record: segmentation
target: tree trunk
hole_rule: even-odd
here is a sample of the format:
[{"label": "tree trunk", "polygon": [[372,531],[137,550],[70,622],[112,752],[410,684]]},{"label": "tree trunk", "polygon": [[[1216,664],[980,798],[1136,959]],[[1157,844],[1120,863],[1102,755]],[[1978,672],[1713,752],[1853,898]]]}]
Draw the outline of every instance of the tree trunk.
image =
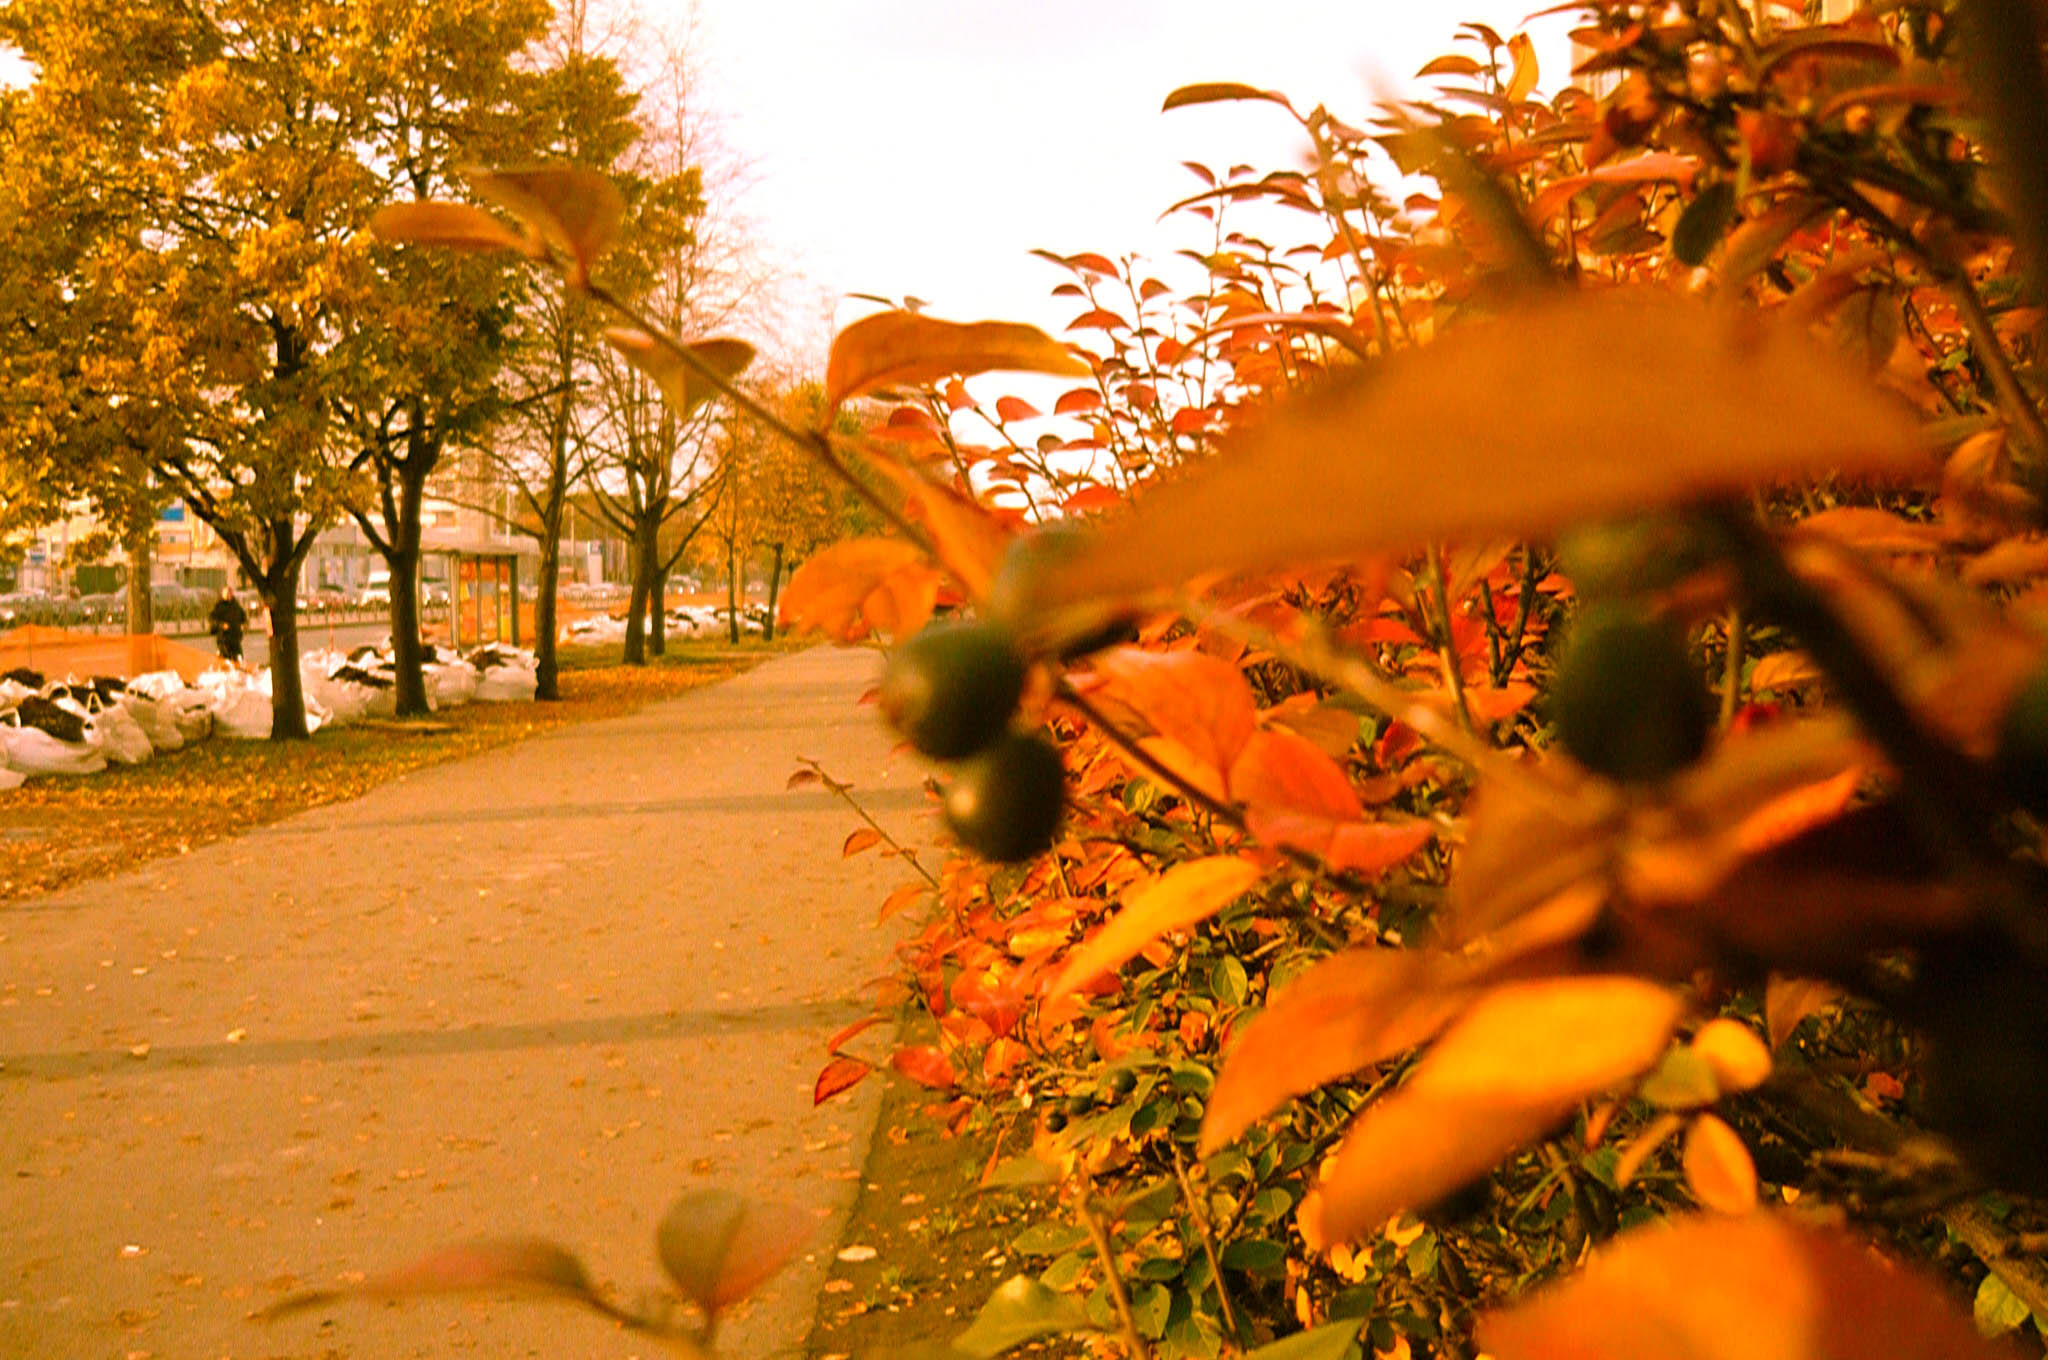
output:
[{"label": "tree trunk", "polygon": [[650,536],[650,553],[647,565],[650,583],[650,616],[648,649],[650,656],[665,656],[665,592],[667,571],[661,561],[657,542]]},{"label": "tree trunk", "polygon": [[768,584],[767,613],[764,629],[764,641],[772,641],[775,635],[780,579],[783,572],[785,545],[779,542],[773,545],[773,562]]},{"label": "tree trunk", "polygon": [[293,552],[294,528],[291,519],[271,520],[267,527],[269,555],[268,570],[258,583],[259,593],[270,612],[271,628],[269,659],[272,683],[272,740],[303,740],[308,737],[302,679],[300,671],[296,613],[296,590],[300,561]]},{"label": "tree trunk", "polygon": [[425,685],[419,599],[419,551],[416,545],[395,550],[386,559],[390,572],[391,617],[394,655],[394,688],[395,717],[419,717],[430,712]]},{"label": "tree trunk", "polygon": [[741,637],[739,605],[741,594],[741,584],[739,580],[737,541],[736,537],[728,542],[728,618],[729,642],[737,646]]},{"label": "tree trunk", "polygon": [[404,462],[397,465],[398,500],[396,522],[384,526],[390,549],[383,554],[390,576],[390,614],[394,655],[395,717],[421,717],[430,712],[425,685],[419,595],[421,527],[425,482],[436,460],[430,451],[414,448]]},{"label": "tree trunk", "polygon": [[646,619],[651,583],[649,576],[650,555],[641,547],[648,531],[643,527],[636,527],[631,550],[632,583],[623,659],[625,665],[645,665],[647,660],[646,643]]},{"label": "tree trunk", "polygon": [[558,498],[543,509],[542,530],[539,540],[539,579],[537,583],[534,648],[537,667],[536,701],[554,701],[559,699],[559,666],[556,646],[562,522],[561,503]]},{"label": "tree trunk", "polygon": [[153,525],[145,525],[127,535],[124,545],[128,566],[126,621],[127,633],[144,636],[154,631],[152,576],[153,572]]}]

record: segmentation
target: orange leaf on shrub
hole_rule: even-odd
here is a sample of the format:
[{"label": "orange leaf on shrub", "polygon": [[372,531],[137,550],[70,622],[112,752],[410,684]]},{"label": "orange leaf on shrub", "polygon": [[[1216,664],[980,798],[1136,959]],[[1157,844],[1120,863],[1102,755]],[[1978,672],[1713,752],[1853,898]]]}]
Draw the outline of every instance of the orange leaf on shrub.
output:
[{"label": "orange leaf on shrub", "polygon": [[898,1050],[891,1055],[890,1064],[893,1069],[919,1084],[935,1090],[949,1090],[957,1086],[957,1076],[948,1058],[933,1046],[915,1046]]},{"label": "orange leaf on shrub", "polygon": [[1841,995],[1840,989],[1826,982],[1772,974],[1767,983],[1765,1002],[1766,1027],[1772,1049],[1782,1047],[1803,1020],[1833,1004]]},{"label": "orange leaf on shrub", "polygon": [[1206,1109],[1200,1144],[1204,1155],[1214,1151],[1284,1101],[1407,1050],[1433,1036],[1469,999],[1469,990],[1439,976],[1425,956],[1400,949],[1361,949],[1342,952],[1318,963],[1286,986],[1268,1007],[1248,1023],[1228,1051]]},{"label": "orange leaf on shrub", "polygon": [[1335,821],[1357,820],[1363,816],[1363,807],[1343,770],[1309,740],[1290,731],[1266,730],[1252,733],[1228,770],[1230,793],[1254,812],[1266,809],[1308,814]]},{"label": "orange leaf on shrub", "polygon": [[1385,870],[1414,854],[1434,837],[1434,828],[1425,822],[1365,822],[1360,800],[1341,768],[1305,737],[1283,730],[1263,730],[1251,735],[1228,775],[1232,795],[1246,805],[1247,826],[1262,840],[1273,846],[1289,846],[1316,854],[1334,869],[1370,874]]},{"label": "orange leaf on shrub", "polygon": [[1481,1320],[1479,1344],[1499,1360],[1630,1360],[1681,1355],[1694,1360],[2009,1360],[2014,1352],[1979,1337],[1967,1313],[1955,1306],[1937,1284],[1915,1272],[1891,1264],[1851,1237],[1808,1229],[1771,1214],[1730,1219],[1702,1218],[1645,1226],[1615,1239],[1588,1267],[1506,1312]]},{"label": "orange leaf on shrub", "polygon": [[1036,327],[1006,322],[954,323],[910,312],[890,311],[865,318],[844,328],[833,340],[827,361],[825,392],[827,407],[834,410],[849,398],[878,387],[919,384],[954,375],[968,376],[987,371],[1025,371],[1087,377],[1090,367]]},{"label": "orange leaf on shrub", "polygon": [[1140,716],[1160,735],[1175,741],[1220,773],[1229,771],[1256,727],[1255,703],[1242,673],[1233,665],[1196,651],[1154,653],[1128,647],[1114,649],[1096,658],[1094,667],[1106,679],[1105,692]]},{"label": "orange leaf on shrub", "polygon": [[419,201],[388,204],[371,216],[369,231],[387,242],[445,246],[458,249],[526,251],[530,239],[473,205],[451,202]]},{"label": "orange leaf on shrub", "polygon": [[1314,1220],[1305,1217],[1301,1227],[1310,1240],[1333,1244],[1358,1241],[1398,1213],[1422,1207],[1460,1188],[1550,1129],[1569,1113],[1576,1101],[1562,1098],[1534,1103],[1410,1089],[1395,1092],[1361,1113],[1335,1152],[1319,1184]]},{"label": "orange leaf on shrub", "polygon": [[657,1251],[664,1268],[686,1296],[710,1317],[753,1292],[781,1269],[816,1229],[816,1220],[809,1210],[787,1205],[749,1201],[730,1191],[709,1187],[686,1191],[670,1207],[657,1229]]},{"label": "orange leaf on shrub", "polygon": [[900,575],[913,579],[933,574],[916,547],[893,539],[852,539],[835,544],[808,559],[792,576],[779,608],[781,625],[796,631],[816,630],[840,642],[853,642],[866,635],[871,625],[863,611],[868,599]]},{"label": "orange leaf on shrub", "polygon": [[1664,986],[1625,977],[1578,977],[1514,983],[1494,988],[1472,1005],[1424,1058],[1408,1085],[1443,1095],[1524,1102],[1577,1101],[1646,1070],[1659,1059],[1684,1008],[1679,998]]},{"label": "orange leaf on shrub", "polygon": [[571,257],[572,281],[582,283],[591,264],[608,248],[624,215],[625,203],[611,177],[585,166],[547,165],[521,168],[466,168],[461,171],[477,194],[504,209]]},{"label": "orange leaf on shrub", "polygon": [[1687,1134],[1683,1154],[1683,1166],[1688,1185],[1702,1206],[1727,1214],[1743,1214],[1755,1209],[1759,1198],[1754,1161],[1739,1135],[1723,1121],[1710,1113],[1696,1116]]},{"label": "orange leaf on shrub", "polygon": [[1690,1047],[1712,1067],[1719,1090],[1726,1093],[1747,1091],[1763,1083],[1773,1070],[1770,1050],[1745,1023],[1728,1018],[1718,1018],[1703,1026],[1693,1038]]},{"label": "orange leaf on shrub", "polygon": [[1571,523],[1745,490],[1761,481],[1812,473],[1912,473],[1931,470],[1932,461],[1910,415],[1841,359],[1792,326],[1643,291],[1620,289],[1539,302],[1496,319],[1462,325],[1434,342],[1279,406],[1203,468],[1153,493],[1073,559],[1050,570],[1035,596],[1046,607],[1171,587],[1202,573],[1341,559],[1448,538],[1549,534]]},{"label": "orange leaf on shrub", "polygon": [[1261,876],[1257,866],[1236,856],[1218,856],[1181,863],[1129,895],[1122,910],[1077,950],[1050,987],[1048,995],[1064,994],[1125,962],[1161,934],[1198,924],[1250,889]]}]

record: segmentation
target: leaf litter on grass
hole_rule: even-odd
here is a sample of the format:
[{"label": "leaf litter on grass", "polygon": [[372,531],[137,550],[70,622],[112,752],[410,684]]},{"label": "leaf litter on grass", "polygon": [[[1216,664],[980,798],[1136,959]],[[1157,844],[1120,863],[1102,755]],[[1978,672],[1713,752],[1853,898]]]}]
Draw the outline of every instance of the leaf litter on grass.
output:
[{"label": "leaf litter on grass", "polygon": [[470,704],[416,723],[388,722],[330,729],[305,742],[211,740],[138,766],[118,767],[92,777],[39,777],[0,797],[0,903],[25,900],[229,837],[315,807],[351,800],[416,769],[478,753],[572,724],[623,716],[644,706],[741,673],[782,649],[773,645],[740,649],[681,647],[646,668],[617,665],[615,649],[563,649],[562,700],[548,703]]}]

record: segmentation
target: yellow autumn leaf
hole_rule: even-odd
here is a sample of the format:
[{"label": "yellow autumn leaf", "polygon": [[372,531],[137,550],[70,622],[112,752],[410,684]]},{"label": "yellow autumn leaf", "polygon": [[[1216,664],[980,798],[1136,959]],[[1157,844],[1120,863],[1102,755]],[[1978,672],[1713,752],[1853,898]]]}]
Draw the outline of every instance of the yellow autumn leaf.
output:
[{"label": "yellow autumn leaf", "polygon": [[570,256],[573,269],[572,282],[585,282],[589,268],[611,243],[624,216],[624,200],[608,175],[583,166],[544,165],[528,167],[463,168],[462,174],[478,195],[508,212]]},{"label": "yellow autumn leaf", "polygon": [[908,312],[890,311],[865,318],[846,327],[833,340],[828,358],[825,384],[828,409],[835,409],[849,398],[882,386],[919,384],[954,375],[964,376],[990,371],[1024,371],[1086,377],[1092,370],[1066,348],[1034,326],[1002,322],[955,323]]},{"label": "yellow autumn leaf", "polygon": [[1392,948],[1351,949],[1325,959],[1288,984],[1265,1010],[1246,1025],[1228,1052],[1205,1110],[1200,1149],[1205,1156],[1225,1144],[1282,1102],[1428,1041],[1471,1000],[1470,985],[1419,952]]},{"label": "yellow autumn leaf", "polygon": [[1738,1134],[1722,1120],[1709,1113],[1697,1116],[1686,1135],[1682,1161],[1686,1179],[1696,1199],[1705,1207],[1727,1214],[1742,1214],[1755,1210],[1758,1200],[1757,1177],[1752,1157]]},{"label": "yellow autumn leaf", "polygon": [[1731,1219],[1698,1217],[1648,1225],[1618,1237],[1586,1267],[1504,1312],[1482,1319],[1477,1335],[1480,1346],[1498,1360],[1626,1360],[1682,1356],[1690,1360],[1992,1360],[2012,1353],[1978,1336],[1968,1314],[1951,1303],[1942,1287],[1919,1273],[1893,1265],[1853,1238],[1803,1227],[1769,1214]]},{"label": "yellow autumn leaf", "polygon": [[372,215],[368,230],[386,242],[444,246],[459,249],[505,249],[520,252],[528,251],[530,239],[473,205],[450,202],[422,201],[388,204]]},{"label": "yellow autumn leaf", "polygon": [[1733,1019],[1719,1018],[1702,1027],[1691,1042],[1691,1046],[1713,1070],[1719,1088],[1726,1093],[1741,1092],[1755,1088],[1768,1078],[1772,1070],[1770,1050],[1749,1026]]},{"label": "yellow autumn leaf", "polygon": [[754,360],[755,348],[745,340],[718,338],[683,345],[702,370],[658,337],[636,329],[609,328],[604,338],[637,368],[654,380],[678,416],[686,416],[699,405],[720,395],[722,389],[712,376],[728,384]]},{"label": "yellow autumn leaf", "polygon": [[1765,1003],[1766,1029],[1772,1049],[1781,1048],[1803,1020],[1833,1005],[1842,995],[1840,988],[1825,982],[1773,974],[1767,981]]},{"label": "yellow autumn leaf", "polygon": [[1261,873],[1250,861],[1233,856],[1217,856],[1180,864],[1131,893],[1116,916],[1076,950],[1050,988],[1047,995],[1064,995],[1134,956],[1150,942],[1168,931],[1185,929],[1208,918],[1253,886]]},{"label": "yellow autumn leaf", "polygon": [[785,589],[779,609],[780,623],[794,631],[816,630],[840,642],[854,642],[866,634],[873,623],[866,604],[877,591],[887,589],[890,579],[900,573],[933,573],[917,547],[894,539],[853,539],[834,544],[804,561]]},{"label": "yellow autumn leaf", "polygon": [[1081,552],[1048,568],[1030,590],[1030,606],[1042,609],[1178,586],[1201,572],[1253,570],[1492,535],[1543,537],[1572,523],[1739,492],[1770,479],[1830,473],[1902,473],[1928,470],[1932,459],[1909,412],[1808,336],[1782,323],[1646,290],[1619,289],[1536,301],[1513,313],[1463,326],[1424,347],[1343,376],[1316,393],[1282,403],[1230,444],[1213,464],[1152,494]]},{"label": "yellow autumn leaf", "polygon": [[1554,1100],[1533,1103],[1417,1090],[1411,1084],[1363,1111],[1328,1162],[1313,1199],[1304,1201],[1303,1213],[1315,1216],[1301,1225],[1311,1242],[1357,1242],[1398,1213],[1422,1207],[1458,1189],[1542,1135],[1568,1115],[1576,1101]]},{"label": "yellow autumn leaf", "polygon": [[1683,1009],[1681,1000],[1666,987],[1626,977],[1574,977],[1510,984],[1494,988],[1467,1010],[1424,1057],[1408,1087],[1451,1098],[1524,1102],[1577,1101],[1646,1070],[1659,1059]]}]

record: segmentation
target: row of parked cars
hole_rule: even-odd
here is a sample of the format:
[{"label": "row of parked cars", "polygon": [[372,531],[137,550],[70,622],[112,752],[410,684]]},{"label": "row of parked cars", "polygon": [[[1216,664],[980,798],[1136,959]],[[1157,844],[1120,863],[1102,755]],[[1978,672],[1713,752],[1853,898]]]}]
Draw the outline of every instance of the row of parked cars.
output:
[{"label": "row of parked cars", "polygon": [[[52,594],[41,592],[0,593],[0,630],[31,624],[61,627],[117,623],[126,618],[127,597],[126,590],[93,594]],[[158,620],[204,619],[217,593],[199,588],[160,585],[152,590],[152,608]]]}]

